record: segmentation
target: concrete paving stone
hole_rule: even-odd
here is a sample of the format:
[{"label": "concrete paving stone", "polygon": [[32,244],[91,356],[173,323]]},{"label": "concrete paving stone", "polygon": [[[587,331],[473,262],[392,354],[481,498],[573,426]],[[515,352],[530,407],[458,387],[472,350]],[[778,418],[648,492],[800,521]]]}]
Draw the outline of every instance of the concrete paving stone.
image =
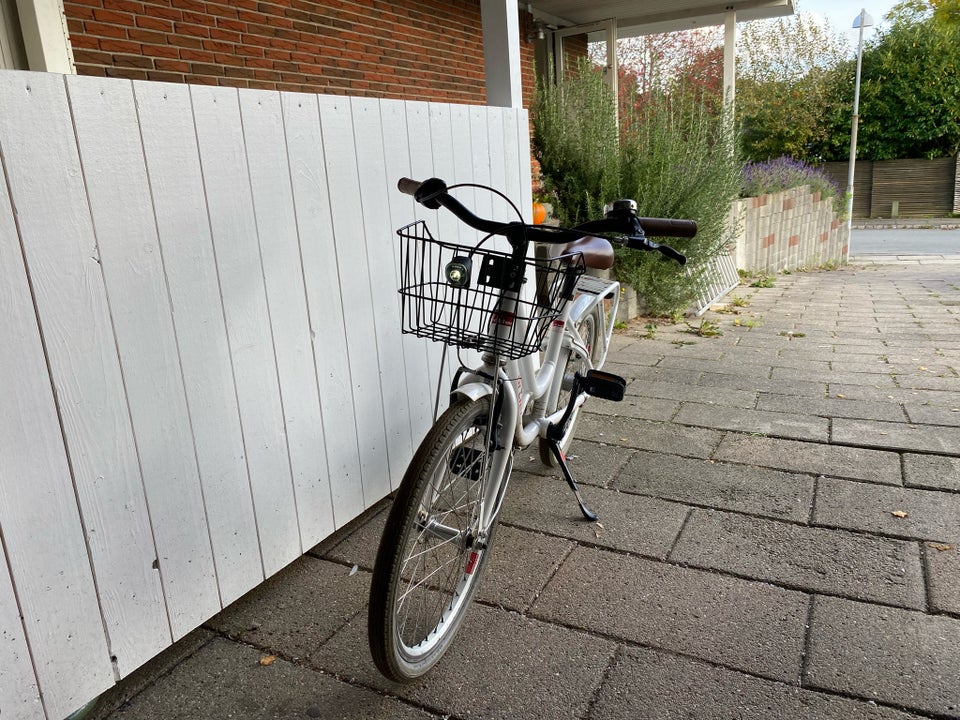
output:
[{"label": "concrete paving stone", "polygon": [[638,339],[632,335],[627,331],[614,330],[611,336],[609,344],[610,352],[618,352],[630,349],[638,344]]},{"label": "concrete paving stone", "polygon": [[[820,525],[858,530],[897,537],[955,543],[960,542],[960,494],[930,490],[875,485],[830,478],[819,478],[815,503],[814,522]],[[907,517],[896,517],[892,512],[906,512]]]},{"label": "concrete paving stone", "polygon": [[610,360],[603,365],[603,370],[620,376],[627,380],[628,384],[632,384],[640,370],[642,366],[635,364],[630,364]]},{"label": "concrete paving stone", "polygon": [[[960,427],[951,427],[841,418],[833,420],[831,431],[831,442],[842,444],[948,454],[960,453]],[[678,418],[684,413],[682,408]]]},{"label": "concrete paving stone", "polygon": [[866,362],[870,362],[877,358],[889,355],[893,350],[889,347],[885,345],[880,347],[876,346],[865,347],[851,346],[836,346],[835,356],[832,360],[838,362],[862,363]]},{"label": "concrete paving stone", "polygon": [[870,703],[813,691],[790,684],[768,680],[692,659],[644,648],[625,647],[621,650],[608,673],[590,713],[593,720],[773,720],[916,720],[920,717]]},{"label": "concrete paving stone", "polygon": [[935,612],[948,613],[960,616],[960,551],[956,545],[937,543],[926,543],[924,549],[925,561],[929,587],[931,610]]},{"label": "concrete paving stone", "polygon": [[916,543],[883,538],[872,538],[843,531],[823,529],[717,511],[694,509],[669,560],[695,567],[713,569],[806,591],[830,594],[917,609],[925,609],[925,593],[919,548]]},{"label": "concrete paving stone", "polygon": [[760,393],[756,408],[760,410],[787,413],[791,412],[830,418],[841,417],[895,421],[905,421],[903,410],[899,405],[889,402],[863,401],[835,398],[809,398],[770,393]]},{"label": "concrete paving stone", "polygon": [[921,367],[936,367],[945,363],[946,359],[932,348],[915,348],[911,351],[904,352],[896,349],[888,350],[884,355],[891,366],[906,369],[910,368],[917,369]]},{"label": "concrete paving stone", "polygon": [[[874,357],[869,359],[862,359],[858,361],[843,361],[835,360],[830,362],[830,367],[833,372],[842,373],[876,373],[887,374],[894,372],[894,368],[888,363],[880,357]],[[866,358],[869,356],[860,356]]]},{"label": "concrete paving stone", "polygon": [[903,460],[905,485],[912,487],[947,490],[960,491],[960,457],[951,457],[908,453],[904,453]]},{"label": "concrete paving stone", "polygon": [[769,412],[724,406],[685,402],[673,422],[680,424],[749,433],[760,433],[765,435],[803,440],[827,441],[829,434],[829,421],[825,418],[793,413]]},{"label": "concrete paving stone", "polygon": [[836,598],[817,596],[814,600],[810,632],[811,637],[804,678],[804,685],[883,702],[944,717],[957,718],[960,714],[960,620]]},{"label": "concrete paving stone", "polygon": [[671,342],[671,349],[665,353],[665,357],[698,358],[708,360],[716,360],[730,355],[730,348],[712,342],[713,338],[697,338],[685,332],[682,337],[678,336],[676,340]]},{"label": "concrete paving stone", "polygon": [[770,365],[785,368],[808,369],[812,367],[822,368],[823,372],[830,372],[831,359],[816,360],[816,359],[793,353],[785,353],[781,350],[777,357],[770,359]]},{"label": "concrete paving stone", "polygon": [[[622,352],[617,355],[618,359],[625,362],[635,362],[633,358],[638,357],[642,360],[655,356],[658,360],[667,357],[699,358],[709,360],[719,360],[724,354],[724,348],[720,347],[705,340],[699,342],[689,335],[685,337],[677,337],[676,343],[682,342],[685,344],[677,344],[673,341],[666,343],[659,343],[657,351],[651,350],[641,353],[644,347],[641,343],[638,350]],[[637,362],[636,364],[648,364],[645,362]]]},{"label": "concrete paving stone", "polygon": [[307,551],[316,557],[321,558],[334,547],[353,534],[359,527],[373,519],[385,509],[389,508],[392,502],[392,497],[388,496],[366,510],[357,517],[346,523],[316,545]]},{"label": "concrete paving stone", "polygon": [[584,717],[590,702],[616,649],[616,644],[608,640],[522,616],[510,611],[474,604],[446,656],[424,678],[410,685],[395,684],[382,677],[373,665],[368,647],[365,612],[344,628],[311,659],[312,667],[423,707],[432,709],[446,717],[510,720],[577,719]]},{"label": "concrete paving stone", "polygon": [[365,606],[369,588],[369,574],[361,571],[351,575],[351,568],[305,555],[209,620],[206,625],[233,638],[279,652],[287,657],[307,658],[341,626]]},{"label": "concrete paving stone", "polygon": [[364,523],[357,525],[350,534],[346,536],[338,543],[321,554],[311,550],[311,554],[340,564],[351,566],[356,565],[360,568],[370,571],[373,567],[376,555],[390,509],[390,505],[385,505],[380,508],[379,512]]},{"label": "concrete paving stone", "polygon": [[[98,698],[95,706],[84,716],[85,720],[103,720],[121,716],[116,711],[120,708],[125,713],[132,699],[201,649],[217,637],[214,633],[201,627],[192,631],[135,670],[105,692]],[[143,718],[154,718],[165,720],[166,714],[143,713]]]},{"label": "concrete paving stone", "polygon": [[[567,454],[567,464],[578,484],[607,487],[623,466],[632,455],[634,451],[608,444],[590,441],[579,437],[579,433],[573,440]],[[534,444],[527,448],[516,451],[514,459],[514,470],[554,478],[565,485],[559,468],[544,466],[540,460],[538,445]]]},{"label": "concrete paving stone", "polygon": [[875,328],[868,328],[861,332],[847,329],[843,330],[834,330],[823,334],[822,337],[827,338],[839,349],[861,348],[864,353],[868,349],[880,350],[885,347],[884,340],[877,329]]},{"label": "concrete paving stone", "polygon": [[939,377],[925,373],[916,375],[898,375],[897,379],[900,386],[907,389],[934,390],[955,393],[960,393],[960,378],[954,377]]},{"label": "concrete paving stone", "polygon": [[812,476],[641,451],[634,456],[614,482],[614,488],[682,503],[721,508],[734,511],[804,522],[809,519],[813,499],[814,481]]},{"label": "concrete paving stone", "polygon": [[497,530],[494,544],[487,569],[476,596],[478,600],[520,612],[525,612],[533,602],[562,561],[574,546],[573,542],[539,533],[501,525]]},{"label": "concrete paving stone", "polygon": [[759,378],[753,378],[713,373],[704,373],[696,384],[705,387],[716,387],[756,392],[769,392],[807,397],[825,397],[827,389],[827,384],[825,380],[820,382],[796,381],[781,379],[775,380]]},{"label": "concrete paving stone", "polygon": [[732,364],[728,361],[718,360],[708,360],[700,358],[692,358],[673,356],[668,356],[663,359],[658,367],[673,369],[682,369],[723,374],[742,375],[749,377],[769,378],[772,366],[765,363],[751,363],[749,357],[741,358],[736,364]]},{"label": "concrete paving stone", "polygon": [[[585,543],[631,552],[662,559],[666,557],[686,518],[689,508],[681,504],[599,488],[583,488],[583,495],[588,506],[599,515],[598,523],[586,521],[581,514],[573,494],[563,481],[546,481],[542,478],[518,474],[511,482],[501,515],[501,522]],[[555,538],[556,545],[569,549],[568,543]]]},{"label": "concrete paving stone", "polygon": [[775,438],[755,437],[731,433],[725,436],[713,457],[718,460],[819,475],[828,475],[893,485],[902,485],[900,458],[898,453],[860,448],[853,448]]},{"label": "concrete paving stone", "polygon": [[826,373],[822,372],[775,367],[772,376],[773,380],[801,380],[814,382],[822,381],[834,384],[862,385],[881,388],[885,387],[896,388],[894,380],[889,373],[843,372],[830,371]]},{"label": "concrete paving stone", "polygon": [[805,594],[759,583],[594,549],[578,548],[569,556],[530,611],[539,618],[707,660],[774,679],[795,682],[799,675],[809,598]]},{"label": "concrete paving stone", "polygon": [[657,382],[659,383],[633,383],[626,388],[627,398],[654,398],[679,401],[696,401],[707,404],[731,405],[737,407],[752,408],[756,405],[757,393],[751,390],[741,390],[716,386],[706,387],[695,385]]},{"label": "concrete paving stone", "polygon": [[114,716],[119,720],[219,720],[283,718],[336,718],[340,720],[378,720],[389,717],[399,720],[427,720],[436,716],[371,690],[356,687],[278,658],[269,665],[260,665],[261,651],[218,637],[199,652],[124,705]]},{"label": "concrete paving stone", "polygon": [[618,365],[630,367],[639,366],[643,366],[650,367],[656,365],[663,358],[662,354],[653,352],[647,353],[623,351],[616,353],[608,352],[608,360],[614,358]]},{"label": "concrete paving stone", "polygon": [[897,362],[893,361],[888,358],[888,367],[898,376],[902,375],[904,376],[917,375],[939,377],[951,377],[956,378],[955,369],[957,362],[947,362],[942,358],[911,362]]},{"label": "concrete paving stone", "polygon": [[[478,598],[521,612],[526,609],[562,560],[572,547],[573,542],[509,527],[501,527],[497,533],[496,541],[484,583],[478,592]],[[351,566],[355,564],[368,572],[372,571],[387,513],[383,512],[327,553],[326,558]],[[511,491],[525,484],[520,478],[527,478],[530,485],[559,486],[561,482],[548,481],[543,478],[515,473],[515,479],[511,481]],[[576,510],[572,493],[566,490],[567,496],[561,499]],[[642,528],[649,535],[656,534],[658,528]],[[669,536],[671,543],[679,529],[679,525]]]},{"label": "concrete paving stone", "polygon": [[695,370],[676,368],[647,367],[637,366],[637,368],[633,373],[633,377],[636,382],[649,383],[665,382],[672,383],[676,383],[695,384],[702,374],[700,370]]},{"label": "concrete paving stone", "polygon": [[[608,415],[612,417],[626,417],[647,420],[669,421],[679,409],[680,401],[659,398],[639,397],[628,393],[622,401],[614,402],[595,398],[590,401],[591,411]],[[636,383],[642,386],[649,385],[646,383]]]},{"label": "concrete paving stone", "polygon": [[933,372],[934,374],[949,373],[960,363],[960,359],[939,353],[932,348],[922,348],[906,353],[898,350],[888,351],[885,356],[889,365],[903,372]]},{"label": "concrete paving stone", "polygon": [[842,395],[849,399],[887,401],[901,403],[927,404],[942,407],[960,407],[960,393],[946,392],[931,390],[915,390],[896,388],[874,388],[866,386],[846,385],[839,383],[830,383],[830,396]]},{"label": "concrete paving stone", "polygon": [[628,418],[613,418],[588,412],[581,415],[576,434],[583,439],[620,447],[674,453],[686,456],[706,458],[710,456],[719,443],[722,436],[719,432],[701,428],[680,426],[672,423],[655,422]]},{"label": "concrete paving stone", "polygon": [[951,408],[920,404],[906,403],[904,408],[911,422],[921,424],[960,427],[960,407],[955,407]]}]

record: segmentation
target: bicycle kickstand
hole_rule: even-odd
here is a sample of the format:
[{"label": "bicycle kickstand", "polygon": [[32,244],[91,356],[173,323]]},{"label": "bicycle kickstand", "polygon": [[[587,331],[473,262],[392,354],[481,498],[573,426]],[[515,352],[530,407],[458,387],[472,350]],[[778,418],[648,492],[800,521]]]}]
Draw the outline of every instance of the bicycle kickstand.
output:
[{"label": "bicycle kickstand", "polygon": [[581,492],[570,471],[567,465],[564,454],[557,440],[549,440],[549,446],[562,472],[567,483],[573,492],[579,505],[581,512],[586,519],[590,521],[596,521],[599,516],[587,506]]},{"label": "bicycle kickstand", "polygon": [[626,383],[624,379],[611,373],[590,369],[585,375],[575,374],[574,381],[567,410],[560,422],[548,428],[547,437],[550,449],[556,460],[568,485],[575,495],[582,514],[588,521],[596,521],[599,516],[585,504],[582,494],[567,465],[565,456],[560,446],[560,441],[565,432],[566,426],[580,392],[588,395],[614,401],[622,400]]}]

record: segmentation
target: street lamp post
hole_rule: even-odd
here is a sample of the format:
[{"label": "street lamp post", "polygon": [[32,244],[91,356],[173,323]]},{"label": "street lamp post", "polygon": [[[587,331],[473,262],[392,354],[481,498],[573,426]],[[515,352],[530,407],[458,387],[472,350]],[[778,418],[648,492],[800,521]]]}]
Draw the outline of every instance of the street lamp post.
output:
[{"label": "street lamp post", "polygon": [[854,99],[851,134],[850,157],[848,170],[847,193],[847,219],[848,241],[852,227],[853,193],[858,128],[859,114],[859,102],[863,44],[865,27],[873,26],[873,18],[862,8],[860,14],[854,19],[853,29],[859,28],[859,40],[858,44]]}]

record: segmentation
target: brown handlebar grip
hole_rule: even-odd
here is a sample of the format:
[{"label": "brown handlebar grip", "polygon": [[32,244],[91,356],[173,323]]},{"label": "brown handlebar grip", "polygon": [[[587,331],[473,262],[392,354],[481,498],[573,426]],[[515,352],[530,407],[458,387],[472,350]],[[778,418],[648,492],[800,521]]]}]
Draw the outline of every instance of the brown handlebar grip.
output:
[{"label": "brown handlebar grip", "polygon": [[687,220],[663,218],[652,218],[642,217],[638,219],[645,235],[656,237],[676,237],[691,238],[696,235],[698,228],[697,223],[691,220]]},{"label": "brown handlebar grip", "polygon": [[421,182],[416,181],[405,177],[403,177],[398,180],[397,186],[400,192],[413,196],[421,186]]}]

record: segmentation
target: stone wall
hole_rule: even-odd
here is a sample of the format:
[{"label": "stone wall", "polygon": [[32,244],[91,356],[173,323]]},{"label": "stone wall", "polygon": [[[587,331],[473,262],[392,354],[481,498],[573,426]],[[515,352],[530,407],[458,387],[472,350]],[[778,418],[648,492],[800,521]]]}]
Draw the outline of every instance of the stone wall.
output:
[{"label": "stone wall", "polygon": [[847,259],[849,240],[847,225],[834,213],[833,198],[820,199],[820,192],[811,193],[807,185],[785,191],[736,201],[732,209],[732,220],[739,228],[734,257],[738,269],[770,273],[844,263]]}]

